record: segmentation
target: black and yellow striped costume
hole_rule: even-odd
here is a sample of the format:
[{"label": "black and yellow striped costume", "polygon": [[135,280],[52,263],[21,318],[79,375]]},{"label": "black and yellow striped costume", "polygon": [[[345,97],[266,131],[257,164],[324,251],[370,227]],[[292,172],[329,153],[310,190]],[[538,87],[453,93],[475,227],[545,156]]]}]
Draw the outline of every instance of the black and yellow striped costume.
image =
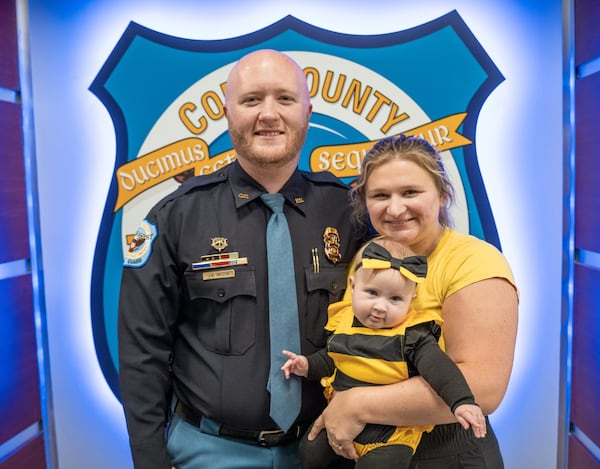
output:
[{"label": "black and yellow striped costume", "polygon": [[[326,351],[320,352],[318,356],[309,357],[309,378],[328,375],[335,366],[334,374],[322,379],[328,399],[334,390],[344,390],[352,387],[389,384],[401,381],[415,375],[422,375],[452,409],[461,404],[474,403],[474,399],[460,371],[439,346],[442,320],[435,313],[411,310],[405,322],[397,327],[384,329],[372,329],[365,327],[354,318],[350,300],[333,303],[329,308],[329,319],[325,328],[330,332]],[[415,450],[424,431],[430,431],[434,426],[418,427],[400,427],[368,424],[354,441],[359,457],[375,448],[386,445],[406,445]]]}]

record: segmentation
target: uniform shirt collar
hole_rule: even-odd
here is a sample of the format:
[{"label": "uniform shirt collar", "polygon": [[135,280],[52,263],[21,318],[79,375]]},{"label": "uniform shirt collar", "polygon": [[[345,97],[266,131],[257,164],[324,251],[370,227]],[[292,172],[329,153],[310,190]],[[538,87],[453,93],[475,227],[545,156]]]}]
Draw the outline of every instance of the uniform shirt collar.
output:
[{"label": "uniform shirt collar", "polygon": [[[237,209],[256,199],[266,192],[264,188],[247,174],[237,162],[230,165],[229,180]],[[288,203],[304,214],[304,200],[306,183],[300,171],[297,169],[279,192],[284,196]]]}]

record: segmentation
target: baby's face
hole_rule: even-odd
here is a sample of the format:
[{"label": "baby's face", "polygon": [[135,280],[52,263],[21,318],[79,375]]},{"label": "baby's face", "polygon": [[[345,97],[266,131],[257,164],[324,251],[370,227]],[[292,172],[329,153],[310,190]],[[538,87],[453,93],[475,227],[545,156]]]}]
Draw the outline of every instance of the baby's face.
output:
[{"label": "baby's face", "polygon": [[352,302],[354,315],[364,326],[375,329],[395,327],[405,321],[412,300],[415,294],[416,284],[402,275],[397,269],[372,269],[359,268],[350,280],[350,284],[352,292]]}]

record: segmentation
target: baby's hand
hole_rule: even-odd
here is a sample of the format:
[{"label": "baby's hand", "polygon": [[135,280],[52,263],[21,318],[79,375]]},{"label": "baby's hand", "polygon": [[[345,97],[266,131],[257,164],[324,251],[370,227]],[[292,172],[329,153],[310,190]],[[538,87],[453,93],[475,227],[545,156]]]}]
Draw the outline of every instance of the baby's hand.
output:
[{"label": "baby's hand", "polygon": [[287,356],[288,359],[281,368],[285,375],[286,379],[289,379],[291,373],[298,376],[307,377],[308,373],[308,361],[306,357],[286,350],[283,350],[283,354]]},{"label": "baby's hand", "polygon": [[486,426],[485,417],[479,406],[472,404],[464,404],[457,407],[454,412],[455,416],[460,424],[466,429],[468,429],[470,425],[476,438],[484,438],[486,435]]}]

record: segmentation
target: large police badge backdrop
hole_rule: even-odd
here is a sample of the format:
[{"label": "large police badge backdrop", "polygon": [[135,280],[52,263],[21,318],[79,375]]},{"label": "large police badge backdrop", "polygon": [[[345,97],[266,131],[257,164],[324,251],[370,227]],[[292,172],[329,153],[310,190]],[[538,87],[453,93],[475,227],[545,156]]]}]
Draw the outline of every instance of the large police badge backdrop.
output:
[{"label": "large police badge backdrop", "polygon": [[223,108],[226,80],[231,67],[240,57],[253,50],[267,48],[283,51],[295,59],[305,71],[309,85],[313,108],[307,139],[300,158],[300,169],[312,171],[329,170],[350,184],[357,175],[366,150],[381,137],[402,133],[421,135],[439,150],[456,190],[456,201],[450,212],[457,230],[475,235],[501,247],[478,165],[475,133],[478,115],[483,102],[504,78],[457,12],[452,12],[412,29],[380,35],[347,35],[318,28],[290,16],[254,33],[226,40],[199,41],[165,35],[131,22],[89,88],[105,105],[114,123],[116,142],[115,168],[96,245],[91,284],[91,311],[95,347],[104,376],[118,399],[117,309],[121,269],[125,254],[130,248],[139,249],[140,260],[151,254],[131,241],[151,237],[153,232],[142,224],[145,215],[158,200],[178,187],[186,178],[214,171],[236,159],[227,131]]}]

